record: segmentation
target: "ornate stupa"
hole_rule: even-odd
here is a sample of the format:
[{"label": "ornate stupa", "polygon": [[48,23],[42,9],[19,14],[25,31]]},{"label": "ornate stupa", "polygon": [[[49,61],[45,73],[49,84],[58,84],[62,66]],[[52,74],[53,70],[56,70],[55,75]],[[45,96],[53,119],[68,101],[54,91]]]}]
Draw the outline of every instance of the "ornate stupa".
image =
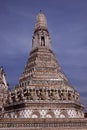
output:
[{"label": "ornate stupa", "polygon": [[49,32],[47,26],[47,21],[45,16],[41,11],[36,17],[35,31],[34,32],[32,40],[32,48],[24,70],[19,79],[19,83],[18,84],[13,90],[9,90],[7,99],[5,103],[4,104],[4,110],[3,114],[4,118],[54,118],[84,118],[84,114],[83,110],[84,108],[82,104],[80,103],[79,94],[73,87],[69,82],[67,78],[63,72],[60,65],[57,60],[55,55],[52,50],[51,45],[51,41]]}]

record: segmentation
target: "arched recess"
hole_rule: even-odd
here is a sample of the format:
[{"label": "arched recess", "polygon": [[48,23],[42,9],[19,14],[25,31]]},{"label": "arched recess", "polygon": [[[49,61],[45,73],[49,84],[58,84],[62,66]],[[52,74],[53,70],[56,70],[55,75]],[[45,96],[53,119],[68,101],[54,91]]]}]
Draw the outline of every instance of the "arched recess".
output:
[{"label": "arched recess", "polygon": [[45,46],[45,37],[43,36],[41,36],[41,46]]},{"label": "arched recess", "polygon": [[54,111],[48,111],[46,115],[46,118],[54,118],[55,116],[53,112]]},{"label": "arched recess", "polygon": [[37,111],[36,111],[32,113],[31,118],[40,118],[40,113]]},{"label": "arched recess", "polygon": [[60,118],[68,118],[68,115],[66,111],[65,110],[61,110],[60,114]]}]

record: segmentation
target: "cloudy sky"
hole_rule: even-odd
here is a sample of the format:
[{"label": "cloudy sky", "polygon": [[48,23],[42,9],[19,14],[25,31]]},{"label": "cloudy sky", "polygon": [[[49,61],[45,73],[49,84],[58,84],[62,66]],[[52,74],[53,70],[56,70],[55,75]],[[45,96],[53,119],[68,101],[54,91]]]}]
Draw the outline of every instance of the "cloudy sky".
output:
[{"label": "cloudy sky", "polygon": [[32,39],[33,31],[34,33],[35,21],[36,15],[38,14],[39,10],[42,10],[44,14],[45,14],[47,18],[48,28],[51,36],[52,46],[54,52],[58,60],[61,65],[64,72],[67,76],[71,83],[78,92],[80,93],[81,101],[86,107],[87,109],[87,0],[0,0],[0,66],[3,66],[4,69],[6,74],[6,77],[9,83],[11,88],[12,88],[18,83],[18,79],[20,76],[23,70],[31,49]]}]

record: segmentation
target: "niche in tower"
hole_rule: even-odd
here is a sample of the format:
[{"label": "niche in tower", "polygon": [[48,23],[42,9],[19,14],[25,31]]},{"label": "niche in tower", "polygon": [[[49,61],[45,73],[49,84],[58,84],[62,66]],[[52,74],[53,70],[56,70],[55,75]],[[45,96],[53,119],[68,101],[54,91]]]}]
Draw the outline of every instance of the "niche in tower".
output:
[{"label": "niche in tower", "polygon": [[45,40],[44,36],[41,36],[41,46],[45,46]]}]

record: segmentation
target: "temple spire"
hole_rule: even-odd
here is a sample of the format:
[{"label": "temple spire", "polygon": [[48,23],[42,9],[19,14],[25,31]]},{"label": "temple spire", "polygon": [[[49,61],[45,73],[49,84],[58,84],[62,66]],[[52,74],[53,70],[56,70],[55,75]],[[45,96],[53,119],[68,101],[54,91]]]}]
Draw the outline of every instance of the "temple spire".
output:
[{"label": "temple spire", "polygon": [[36,17],[36,20],[35,29],[32,41],[32,49],[41,48],[47,49],[51,49],[51,44],[50,46],[51,40],[50,42],[50,37],[47,27],[47,21],[45,16],[42,12],[41,9],[39,13]]}]

